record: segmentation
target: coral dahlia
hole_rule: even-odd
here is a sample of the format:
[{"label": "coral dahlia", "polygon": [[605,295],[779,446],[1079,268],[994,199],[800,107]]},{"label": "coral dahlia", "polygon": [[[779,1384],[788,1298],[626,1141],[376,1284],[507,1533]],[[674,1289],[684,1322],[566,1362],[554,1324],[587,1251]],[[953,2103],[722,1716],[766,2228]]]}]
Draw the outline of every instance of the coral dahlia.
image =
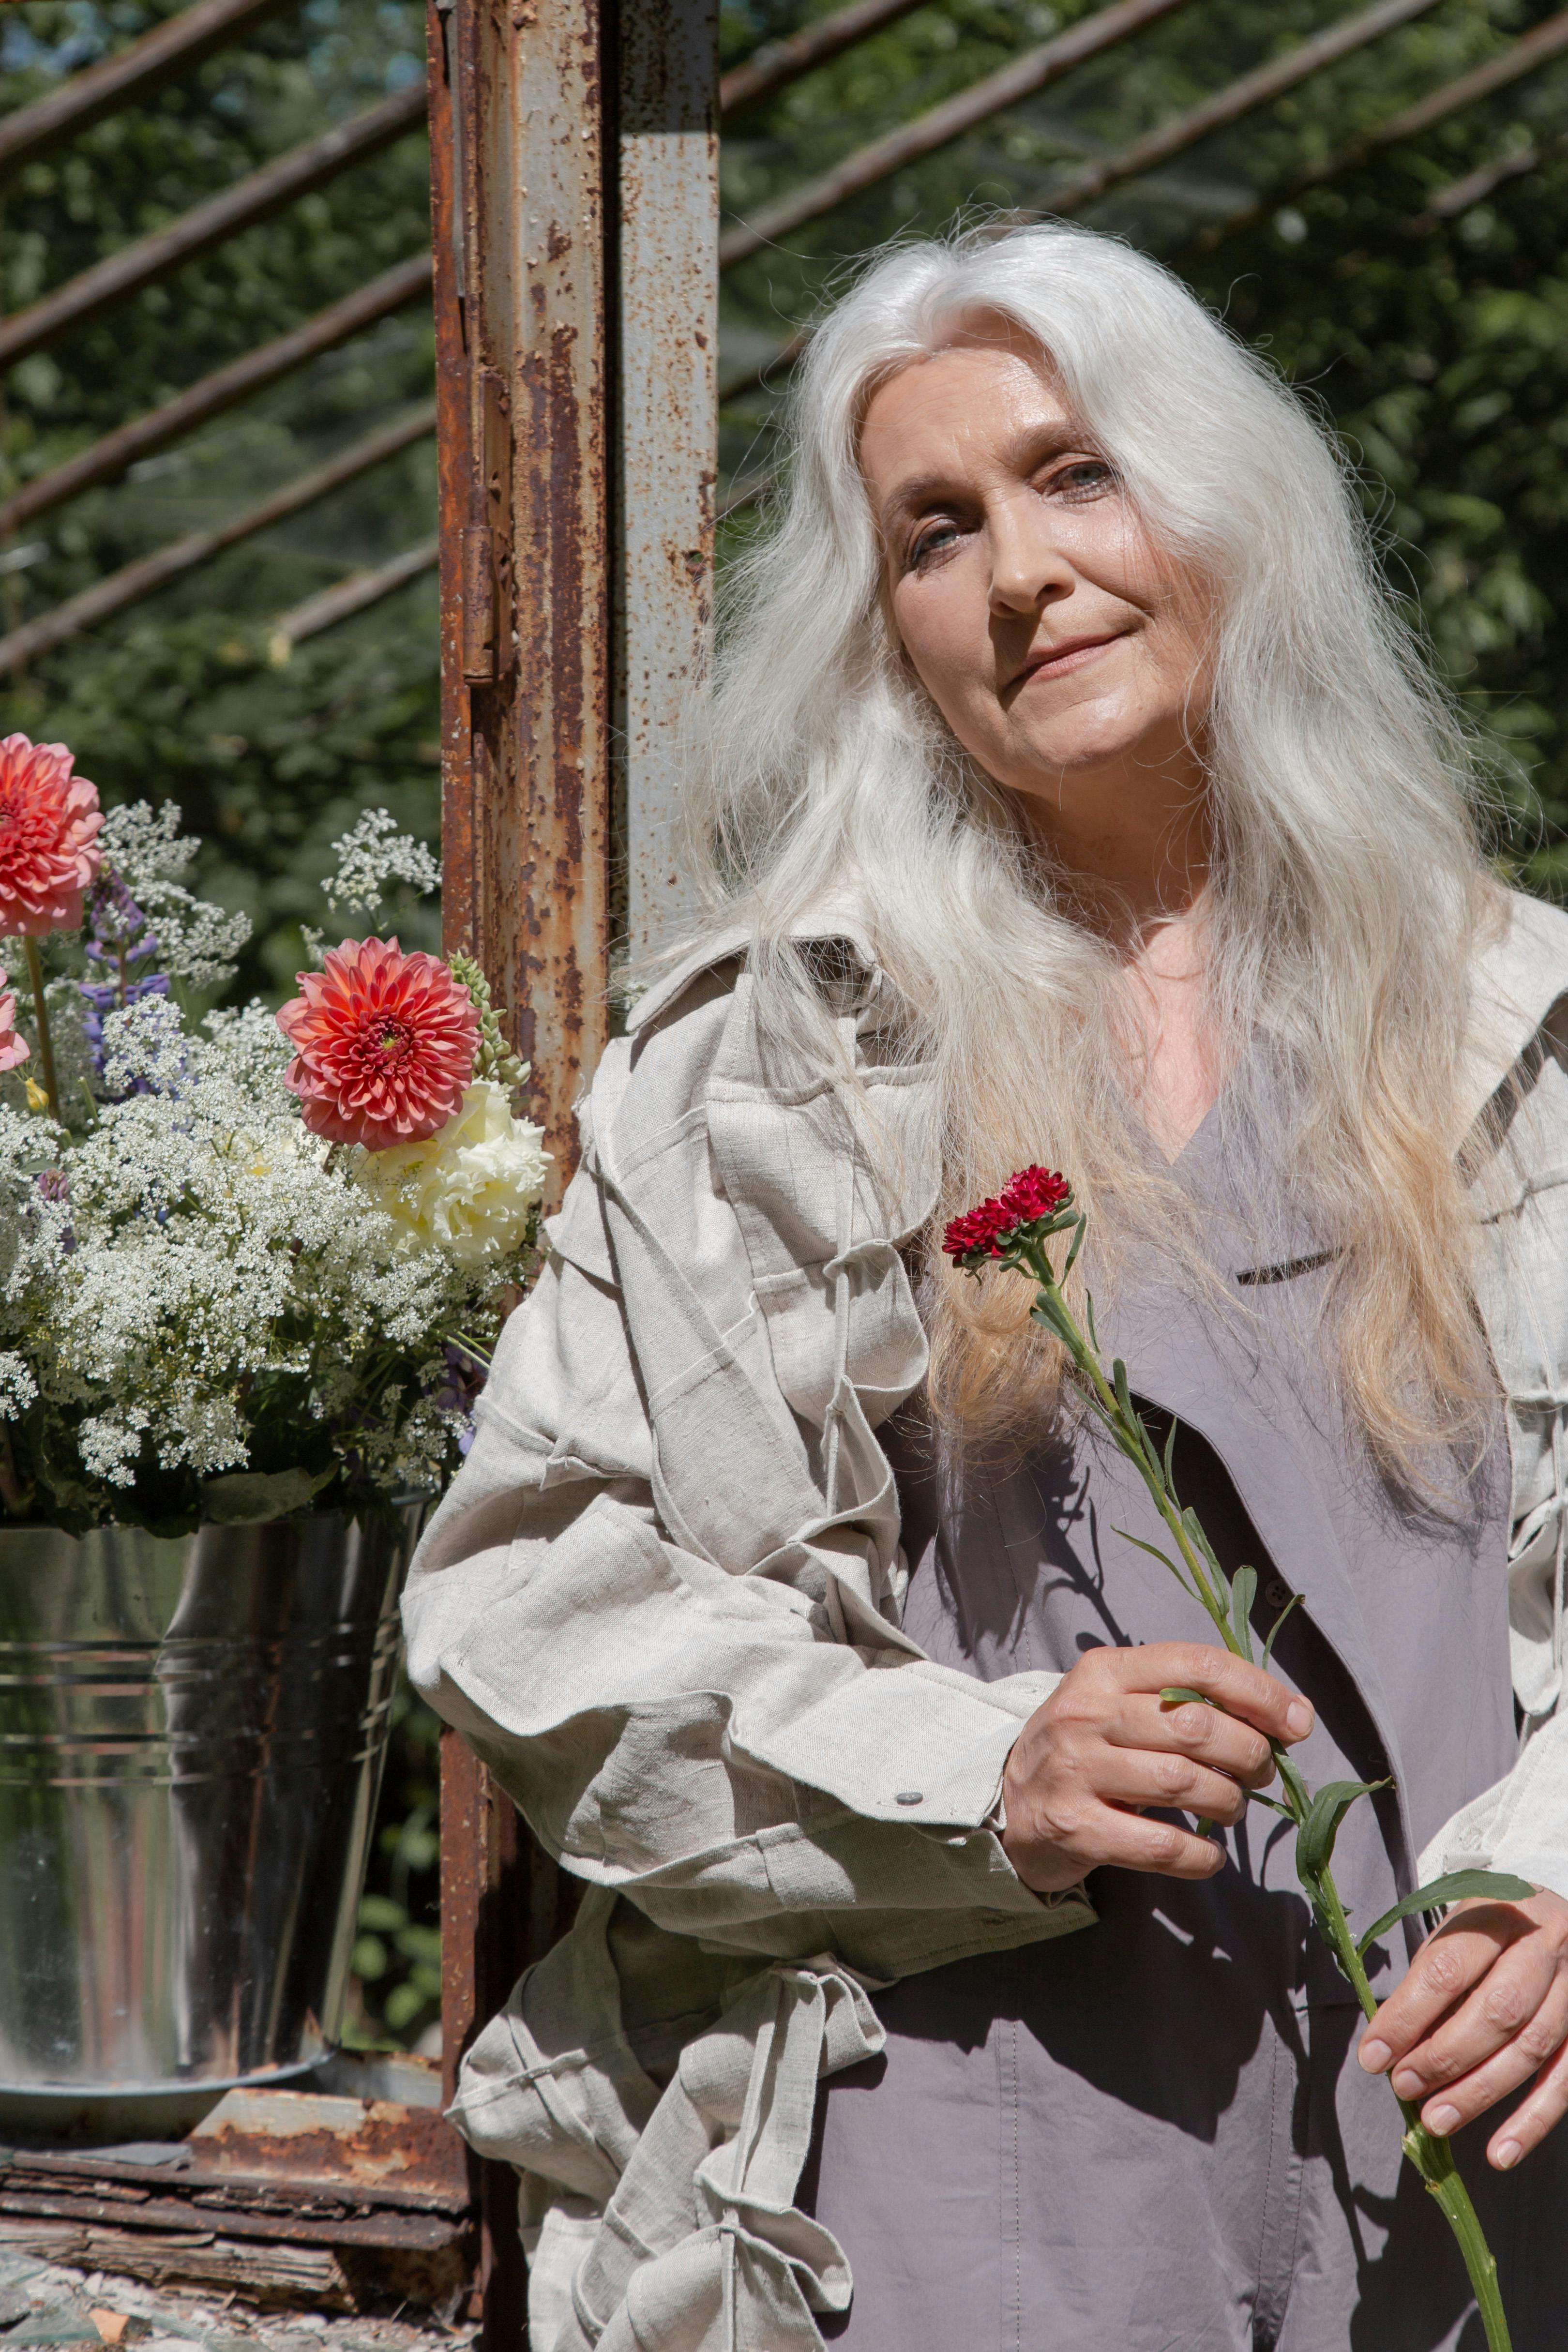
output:
[{"label": "coral dahlia", "polygon": [[73,755],[65,744],[34,744],[23,734],[14,734],[0,740],[0,934],[40,937],[58,929],[79,929],[83,919],[83,892],[95,880],[102,861],[96,839],[103,823],[95,785],[72,774]]},{"label": "coral dahlia", "polygon": [[357,1143],[376,1151],[433,1137],[459,1111],[474,1066],[480,1034],[473,1000],[440,961],[420,950],[403,954],[396,940],[370,940],[327,951],[322,971],[297,975],[303,993],[279,1011],[278,1025],[297,1049],[285,1080],[300,1099],[304,1126],[330,1141]]}]

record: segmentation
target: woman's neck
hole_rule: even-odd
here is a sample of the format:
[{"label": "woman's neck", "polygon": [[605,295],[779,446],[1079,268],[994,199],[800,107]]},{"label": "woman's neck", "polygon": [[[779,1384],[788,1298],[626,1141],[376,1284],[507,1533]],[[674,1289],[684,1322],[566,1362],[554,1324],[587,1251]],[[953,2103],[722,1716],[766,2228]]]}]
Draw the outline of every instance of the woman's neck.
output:
[{"label": "woman's neck", "polygon": [[1134,791],[1093,795],[1030,796],[1025,804],[1030,829],[1053,865],[1058,890],[1076,918],[1113,942],[1126,971],[1135,1021],[1131,1082],[1139,1108],[1161,1150],[1173,1160],[1200,1126],[1218,1095],[1221,1076],[1207,1012],[1208,887],[1214,850],[1207,789],[1184,761],[1175,772],[1142,772]]}]

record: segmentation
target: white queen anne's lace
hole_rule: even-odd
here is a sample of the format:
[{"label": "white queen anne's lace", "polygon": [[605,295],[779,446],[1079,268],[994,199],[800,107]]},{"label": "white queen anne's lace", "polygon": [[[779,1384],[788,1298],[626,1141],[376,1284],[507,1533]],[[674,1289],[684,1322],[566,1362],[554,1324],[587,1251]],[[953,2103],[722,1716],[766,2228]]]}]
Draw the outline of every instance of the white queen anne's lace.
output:
[{"label": "white queen anne's lace", "polygon": [[0,1105],[0,1418],[23,1433],[64,1513],[132,1515],[132,1492],[155,1474],[193,1484],[288,1454],[343,1462],[359,1490],[389,1494],[441,1482],[466,1423],[460,1401],[440,1402],[454,1335],[494,1332],[493,1293],[522,1275],[543,1174],[537,1130],[513,1119],[501,1087],[478,1087],[451,1139],[435,1138],[415,1178],[378,1183],[373,1154],[328,1148],[305,1129],[281,1076],[289,1050],[265,1004],[212,1015],[193,1031],[170,999],[152,995],[104,1019],[105,1101],[87,1133],[72,1139],[43,1118]]}]

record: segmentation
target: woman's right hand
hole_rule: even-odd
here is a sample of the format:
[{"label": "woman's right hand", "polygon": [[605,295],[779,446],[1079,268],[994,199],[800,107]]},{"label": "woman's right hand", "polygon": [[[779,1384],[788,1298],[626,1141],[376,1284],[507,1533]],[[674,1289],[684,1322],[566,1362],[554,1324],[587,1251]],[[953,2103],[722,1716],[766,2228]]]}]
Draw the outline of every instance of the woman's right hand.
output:
[{"label": "woman's right hand", "polygon": [[[1184,1642],[1089,1651],[1023,1727],[1004,1772],[1004,1850],[1024,1883],[1038,1893],[1060,1892],[1097,1866],[1113,1865],[1194,1880],[1210,1877],[1226,1860],[1223,1846],[1175,1824],[1144,1818],[1148,1810],[1180,1810],[1229,1826],[1242,1817],[1247,1790],[1265,1787],[1276,1769],[1267,1738],[1290,1744],[1306,1737],[1314,1720],[1310,1705],[1272,1675],[1216,1647]],[[1163,1704],[1158,1692],[1172,1685],[1194,1689],[1216,1704]]]}]

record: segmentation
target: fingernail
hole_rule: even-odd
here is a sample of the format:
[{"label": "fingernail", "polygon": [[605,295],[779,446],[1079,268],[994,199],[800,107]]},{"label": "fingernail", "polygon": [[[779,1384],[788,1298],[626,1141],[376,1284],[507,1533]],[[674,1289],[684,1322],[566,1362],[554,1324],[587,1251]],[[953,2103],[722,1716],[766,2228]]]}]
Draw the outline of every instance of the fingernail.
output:
[{"label": "fingernail", "polygon": [[1418,2074],[1407,2068],[1402,2068],[1392,2075],[1392,2086],[1398,2096],[1413,2100],[1419,2096],[1423,2088],[1422,2080]]},{"label": "fingernail", "polygon": [[1299,1738],[1306,1736],[1311,1729],[1314,1718],[1312,1707],[1303,1700],[1297,1698],[1290,1703],[1287,1712],[1287,1726],[1292,1736]]},{"label": "fingernail", "polygon": [[1505,2170],[1511,2168],[1520,2159],[1523,2149],[1516,2140],[1509,2139],[1500,2142],[1491,2156],[1491,2161],[1495,2168]]},{"label": "fingernail", "polygon": [[1391,2048],[1376,2037],[1363,2039],[1358,2053],[1360,2064],[1368,2072],[1381,2073],[1388,2066],[1392,2054]]},{"label": "fingernail", "polygon": [[1459,2112],[1450,2105],[1443,2104],[1427,2110],[1423,2119],[1428,2131],[1446,2137],[1459,2122]]}]

